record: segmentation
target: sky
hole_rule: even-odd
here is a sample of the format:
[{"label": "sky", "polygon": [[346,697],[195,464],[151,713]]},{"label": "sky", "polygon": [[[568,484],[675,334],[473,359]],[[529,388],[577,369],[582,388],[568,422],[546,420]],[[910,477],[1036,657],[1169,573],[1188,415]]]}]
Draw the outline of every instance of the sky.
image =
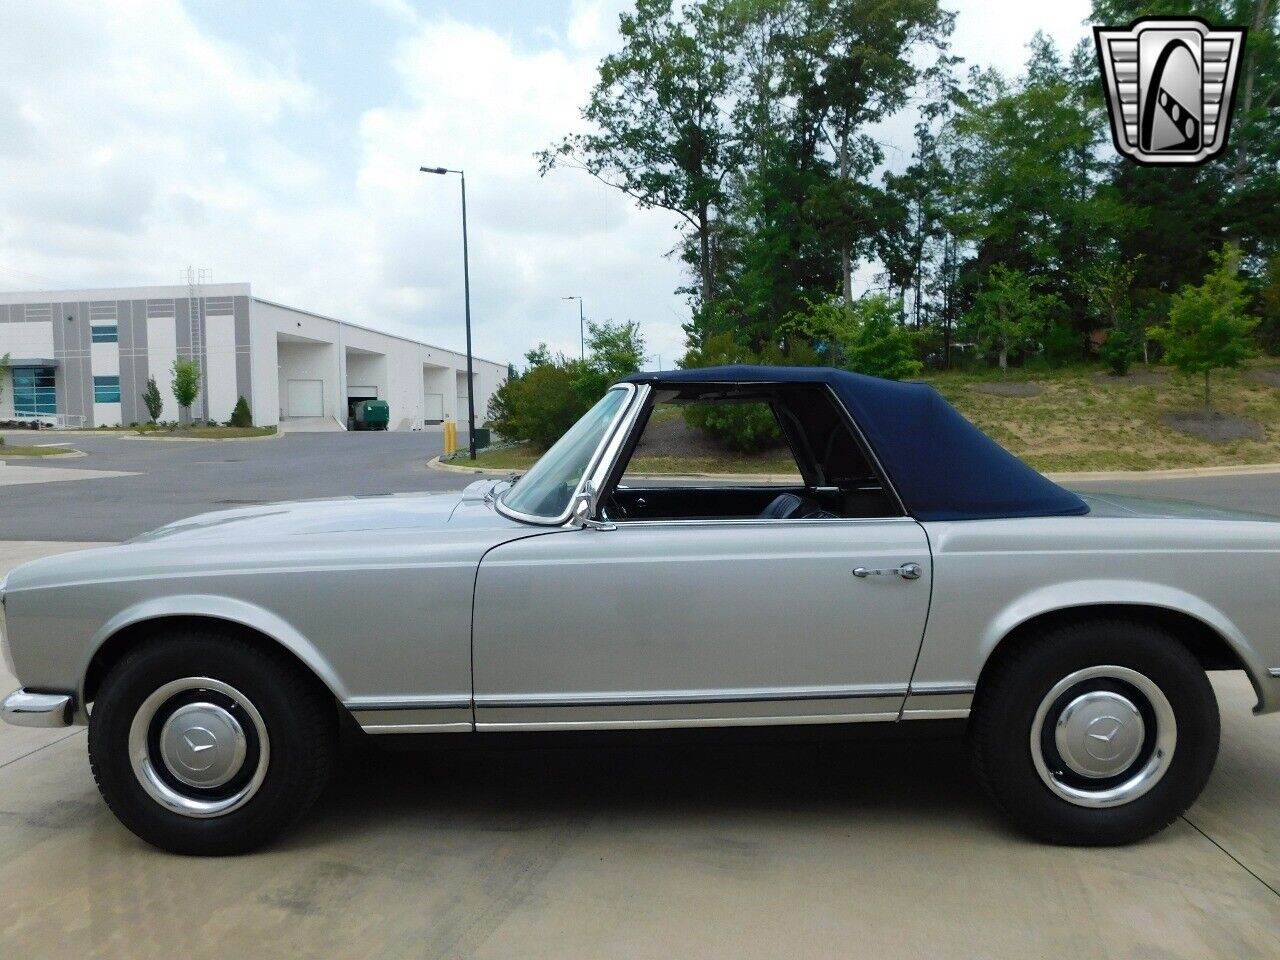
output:
[{"label": "sky", "polygon": [[[688,304],[675,290],[688,280],[671,251],[678,237],[672,214],[641,210],[578,170],[539,176],[534,152],[583,127],[579,114],[603,56],[617,48],[620,0],[5,0],[0,5],[0,291],[178,283],[189,265],[209,271],[213,282],[251,282],[257,296],[457,349],[464,343],[459,178],[422,174],[420,165],[466,169],[474,352],[488,359],[517,362],[539,341],[570,355],[578,351],[578,306],[562,298],[581,295],[588,318],[638,321],[654,365],[672,366],[682,352]],[[952,50],[972,64],[1016,72],[1037,29],[1067,49],[1088,36],[1086,0],[1041,4],[1015,0],[952,0],[942,5],[958,12]],[[889,162],[910,156],[910,122],[889,124]]]}]

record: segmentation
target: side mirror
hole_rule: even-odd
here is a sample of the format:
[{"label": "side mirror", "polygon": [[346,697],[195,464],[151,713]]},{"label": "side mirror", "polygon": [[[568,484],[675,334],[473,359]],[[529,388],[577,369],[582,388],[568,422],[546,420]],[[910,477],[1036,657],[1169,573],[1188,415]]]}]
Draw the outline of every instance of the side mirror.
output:
[{"label": "side mirror", "polygon": [[592,517],[595,495],[592,485],[588,482],[582,491],[575,496],[570,518],[572,524],[581,528],[599,530],[613,530],[617,527],[612,523],[597,520]]}]

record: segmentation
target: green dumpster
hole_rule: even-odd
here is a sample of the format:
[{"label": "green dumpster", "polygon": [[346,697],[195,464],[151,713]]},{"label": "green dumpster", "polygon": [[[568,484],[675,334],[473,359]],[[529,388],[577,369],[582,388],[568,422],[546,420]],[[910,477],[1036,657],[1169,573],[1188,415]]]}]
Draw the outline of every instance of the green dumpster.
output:
[{"label": "green dumpster", "polygon": [[389,425],[389,407],[386,401],[375,399],[361,401],[355,404],[354,413],[354,425],[356,430],[387,430]]},{"label": "green dumpster", "polygon": [[489,428],[477,427],[475,433],[475,444],[477,449],[487,448],[491,442],[491,432]]}]

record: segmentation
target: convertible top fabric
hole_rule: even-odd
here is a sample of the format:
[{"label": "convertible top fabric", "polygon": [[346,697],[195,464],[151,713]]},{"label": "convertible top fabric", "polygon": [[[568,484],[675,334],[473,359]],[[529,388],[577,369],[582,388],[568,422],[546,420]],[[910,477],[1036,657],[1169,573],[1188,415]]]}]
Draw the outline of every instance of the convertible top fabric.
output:
[{"label": "convertible top fabric", "polygon": [[630,375],[624,381],[660,385],[806,383],[829,385],[855,419],[910,514],[920,520],[963,520],[1086,514],[1089,509],[1084,500],[1052,482],[1000,446],[950,406],[936,390],[927,384],[891,381],[829,368],[729,366]]}]

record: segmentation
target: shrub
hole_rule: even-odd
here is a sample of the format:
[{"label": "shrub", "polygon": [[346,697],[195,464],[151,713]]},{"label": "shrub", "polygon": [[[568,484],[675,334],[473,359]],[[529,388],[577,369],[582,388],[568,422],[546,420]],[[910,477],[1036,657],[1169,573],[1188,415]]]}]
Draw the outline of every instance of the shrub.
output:
[{"label": "shrub", "polygon": [[1131,329],[1126,326],[1117,326],[1109,331],[1106,339],[1099,349],[1100,357],[1114,376],[1125,376],[1134,362],[1142,356],[1141,345]]},{"label": "shrub", "polygon": [[1186,285],[1172,298],[1168,320],[1165,324],[1152,328],[1148,333],[1163,346],[1167,360],[1185,374],[1203,374],[1203,398],[1205,408],[1211,407],[1210,376],[1213,369],[1234,367],[1256,353],[1250,335],[1259,320],[1244,313],[1247,302],[1244,283],[1239,275],[1241,254],[1238,248],[1225,243],[1221,251],[1213,254],[1214,267],[1199,286]]},{"label": "shrub", "polygon": [[229,423],[230,427],[245,428],[251,427],[253,424],[251,412],[248,403],[244,397],[240,396],[237,401],[233,410]]},{"label": "shrub", "polygon": [[148,379],[146,391],[142,395],[151,422],[155,423],[161,414],[163,407],[163,399],[153,376]]}]

